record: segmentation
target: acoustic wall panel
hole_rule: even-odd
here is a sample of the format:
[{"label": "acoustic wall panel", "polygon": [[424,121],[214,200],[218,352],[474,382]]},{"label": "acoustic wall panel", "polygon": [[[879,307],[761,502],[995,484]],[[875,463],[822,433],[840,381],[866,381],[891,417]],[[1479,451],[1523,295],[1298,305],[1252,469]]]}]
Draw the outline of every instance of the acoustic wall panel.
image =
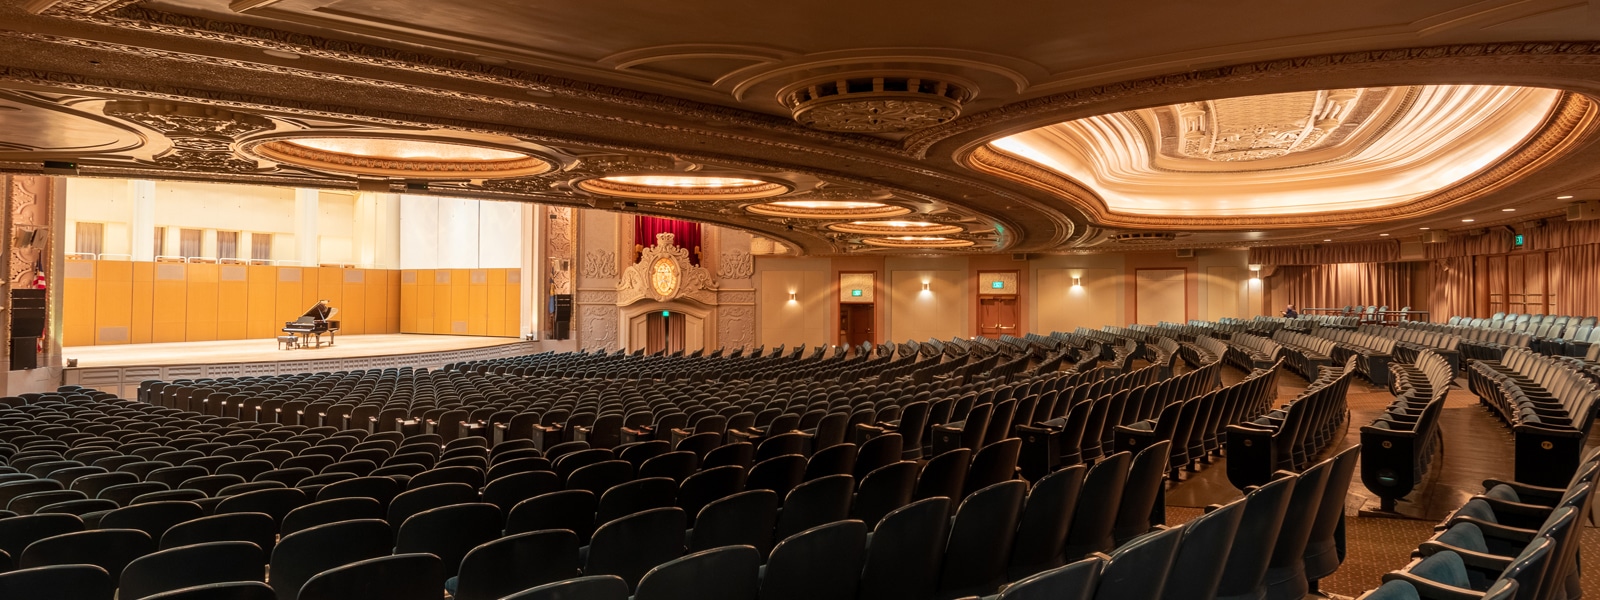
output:
[{"label": "acoustic wall panel", "polygon": [[269,339],[279,334],[284,323],[297,318],[319,299],[328,298],[340,311],[337,318],[346,324],[341,333],[399,333],[401,274],[395,271],[317,268],[110,261],[68,261],[64,269],[63,334],[66,346],[245,339]]},{"label": "acoustic wall panel", "polygon": [[63,308],[64,317],[62,325],[63,344],[67,346],[81,346],[95,344],[96,284],[95,274],[98,263],[90,261],[74,261],[70,260],[65,263],[62,286],[64,291]]},{"label": "acoustic wall panel", "polygon": [[[289,304],[289,300],[284,298],[285,290],[294,289],[293,293],[298,294],[299,268],[281,268],[269,266],[248,266],[247,271],[247,302],[244,308],[246,312],[246,336],[250,339],[270,338],[276,334],[278,327],[273,327],[283,312],[282,306]],[[290,278],[295,285],[291,288],[285,278]],[[291,299],[297,301],[298,297]]]}]

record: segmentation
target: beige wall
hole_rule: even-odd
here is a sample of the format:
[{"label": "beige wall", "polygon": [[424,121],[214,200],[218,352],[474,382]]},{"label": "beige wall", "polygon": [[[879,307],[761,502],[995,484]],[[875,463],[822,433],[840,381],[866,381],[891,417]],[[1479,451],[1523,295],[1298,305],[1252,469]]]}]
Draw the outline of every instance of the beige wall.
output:
[{"label": "beige wall", "polygon": [[[770,347],[782,344],[791,346],[803,343],[812,346],[830,343],[828,316],[830,312],[832,285],[828,278],[828,261],[824,259],[779,259],[761,262],[765,268],[757,268],[758,344]],[[794,300],[790,300],[790,293],[794,293]]]},{"label": "beige wall", "polygon": [[[1036,300],[1039,306],[1036,332],[1045,333],[1056,331],[1070,332],[1079,327],[1097,328],[1110,324],[1119,324],[1123,322],[1119,309],[1121,305],[1120,274],[1118,270],[1106,268],[1042,268],[1037,270],[1038,286]],[[1073,277],[1078,277],[1080,285],[1073,287]]]},{"label": "beige wall", "polygon": [[[921,341],[969,336],[972,329],[969,323],[967,274],[965,270],[928,268],[920,269],[904,268],[910,265],[900,264],[891,267],[888,290],[889,322],[889,340],[900,342],[911,340]],[[942,262],[928,261],[930,267],[949,265]]]}]

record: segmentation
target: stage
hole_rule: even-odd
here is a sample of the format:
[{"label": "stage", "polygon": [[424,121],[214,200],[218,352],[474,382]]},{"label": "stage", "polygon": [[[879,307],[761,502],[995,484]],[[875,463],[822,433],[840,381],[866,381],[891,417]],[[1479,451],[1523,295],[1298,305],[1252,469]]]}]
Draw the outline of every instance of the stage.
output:
[{"label": "stage", "polygon": [[78,360],[77,368],[189,365],[200,364],[245,363],[339,359],[454,351],[519,343],[517,338],[414,334],[338,335],[335,345],[281,350],[275,340],[263,339],[67,347],[62,350],[64,358]]},{"label": "stage", "polygon": [[521,340],[514,338],[415,334],[339,335],[336,345],[317,348],[281,350],[272,339],[143,344],[64,348],[63,357],[79,361],[76,366],[63,369],[61,383],[92,387],[131,398],[142,381],[273,375],[278,374],[402,367],[440,368],[446,364],[532,354],[541,351],[542,342]]}]

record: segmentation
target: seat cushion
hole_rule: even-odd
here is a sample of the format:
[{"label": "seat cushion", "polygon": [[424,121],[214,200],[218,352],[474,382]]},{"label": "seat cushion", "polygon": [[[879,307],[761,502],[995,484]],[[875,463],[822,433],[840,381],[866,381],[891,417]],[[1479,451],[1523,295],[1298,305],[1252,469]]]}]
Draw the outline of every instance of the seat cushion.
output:
[{"label": "seat cushion", "polygon": [[1480,528],[1472,523],[1459,523],[1437,537],[1437,541],[1455,547],[1482,553],[1488,553],[1487,544]]},{"label": "seat cushion", "polygon": [[1455,552],[1443,551],[1425,559],[1411,569],[1410,573],[1419,577],[1447,585],[1463,588],[1470,588],[1471,583],[1463,561]]}]

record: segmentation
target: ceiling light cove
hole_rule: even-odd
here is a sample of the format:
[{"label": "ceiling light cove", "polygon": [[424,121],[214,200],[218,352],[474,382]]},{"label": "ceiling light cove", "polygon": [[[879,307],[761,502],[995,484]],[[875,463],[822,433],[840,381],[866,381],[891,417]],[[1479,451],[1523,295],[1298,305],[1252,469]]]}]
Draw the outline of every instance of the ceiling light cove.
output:
[{"label": "ceiling light cove", "polygon": [[789,186],[763,180],[737,177],[702,175],[617,175],[594,178],[578,182],[578,187],[592,193],[628,198],[652,200],[745,200],[777,196],[791,191]]},{"label": "ceiling light cove", "polygon": [[771,202],[746,206],[745,210],[758,215],[793,218],[838,220],[847,219],[870,219],[896,217],[911,213],[912,209],[901,206],[869,201],[800,200]]},{"label": "ceiling light cove", "polygon": [[887,248],[956,248],[974,246],[974,241],[934,236],[892,236],[894,237],[866,238],[861,241],[868,245]]},{"label": "ceiling light cove", "polygon": [[[1554,116],[1570,102],[1589,103],[1552,89],[1477,85],[1442,85],[1351,88],[1217,99],[1107,114],[1049,125],[998,139],[970,155],[968,164],[1070,196],[1105,224],[1198,225],[1209,219],[1267,216],[1270,225],[1289,226],[1336,217],[1353,221],[1385,211],[1388,218],[1465,201],[1461,198],[1434,198],[1443,191],[1486,176],[1494,166],[1526,153],[1531,139],[1558,128]],[[1573,126],[1559,133],[1563,137],[1581,129]]]},{"label": "ceiling light cove", "polygon": [[956,234],[965,232],[964,228],[958,225],[936,223],[916,221],[851,221],[853,222],[830,224],[828,228],[836,232],[875,235],[912,234],[917,235],[945,235]]},{"label": "ceiling light cove", "polygon": [[535,175],[547,172],[554,167],[550,161],[521,150],[463,142],[387,136],[328,136],[324,137],[274,137],[247,143],[241,150],[264,159],[324,171],[355,175],[428,179],[486,179]]}]

